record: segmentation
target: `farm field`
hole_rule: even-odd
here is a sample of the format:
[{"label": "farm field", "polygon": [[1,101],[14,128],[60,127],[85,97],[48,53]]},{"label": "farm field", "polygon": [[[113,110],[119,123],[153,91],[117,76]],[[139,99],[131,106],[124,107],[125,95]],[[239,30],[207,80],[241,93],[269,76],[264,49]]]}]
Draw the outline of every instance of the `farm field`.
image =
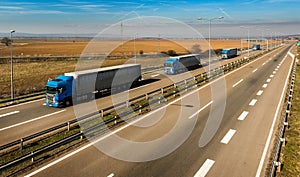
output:
[{"label": "farm field", "polygon": [[[13,48],[13,57],[25,57],[48,56],[80,56],[84,51],[86,47],[90,48],[89,50],[96,50],[94,51],[89,51],[100,54],[121,54],[119,53],[128,54],[134,54],[134,40],[124,40],[123,42],[120,40],[99,40],[92,42],[88,39],[76,39],[56,40],[30,39],[20,39],[16,38],[18,39],[14,39]],[[137,39],[136,42],[136,51],[138,54],[141,50],[145,53],[149,53],[166,52],[169,50],[173,50],[179,53],[184,53],[191,50],[195,46],[199,47],[202,52],[208,50],[208,44],[206,40],[185,40],[143,39]],[[239,48],[243,47],[245,50],[247,47],[247,42],[245,41],[241,42],[240,40],[211,40],[211,44],[213,49],[231,48]],[[0,44],[0,58],[5,57],[10,57],[10,52],[9,47],[5,46],[4,44]],[[91,48],[96,46],[98,48]],[[271,44],[271,41],[268,42]]]},{"label": "farm field", "polygon": [[[88,60],[86,66],[80,69],[94,68],[114,65],[126,63],[131,63],[135,62],[134,55],[136,52],[137,56],[136,61],[141,64],[143,68],[161,66],[168,56],[164,55],[154,56],[162,52],[166,53],[170,50],[174,51],[178,54],[193,53],[198,52],[205,53],[208,49],[208,45],[206,41],[202,40],[185,40],[141,39],[135,41],[107,40],[96,41],[90,42],[89,39],[44,39],[14,39],[13,52],[13,58],[48,57],[63,56],[70,57],[74,56],[78,58],[71,60],[48,61],[46,60],[40,61],[14,62],[14,81],[15,95],[17,96],[43,90],[48,79],[50,78],[54,79],[58,75],[67,72],[71,72],[79,68],[77,60],[81,54],[94,55],[100,54],[105,55],[119,56],[120,57],[103,60]],[[9,47],[2,44],[0,46],[0,60],[6,58],[7,62],[0,65],[0,99],[9,98],[10,96],[10,65],[9,60],[10,52]],[[234,47],[241,48],[241,40],[212,40],[212,48],[215,49],[230,48]],[[248,46],[245,40],[242,45],[245,49]],[[134,42],[136,47],[134,48]]]}]

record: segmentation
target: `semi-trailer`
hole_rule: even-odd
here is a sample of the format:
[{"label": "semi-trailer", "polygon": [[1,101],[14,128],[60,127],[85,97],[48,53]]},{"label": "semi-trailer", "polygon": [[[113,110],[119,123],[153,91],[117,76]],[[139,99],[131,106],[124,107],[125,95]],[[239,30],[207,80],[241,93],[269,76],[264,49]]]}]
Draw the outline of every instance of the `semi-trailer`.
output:
[{"label": "semi-trailer", "polygon": [[79,71],[67,73],[64,73],[64,75],[60,75],[53,80],[49,80],[46,85],[46,105],[53,107],[62,107],[71,105],[75,102],[79,102],[88,100],[93,99],[96,93],[105,93],[110,92],[113,90],[119,90],[123,88],[127,88],[129,89],[132,84],[136,84],[141,78],[141,65],[137,64],[124,64],[115,66]]},{"label": "semi-trailer", "polygon": [[228,59],[234,57],[238,56],[237,55],[237,48],[231,48],[227,49],[223,49],[221,52],[221,58],[224,59]]},{"label": "semi-trailer", "polygon": [[172,57],[170,57],[165,61],[164,66],[164,73],[167,74],[176,74],[178,73],[187,71],[189,69],[197,68],[201,66],[200,57],[200,55],[198,54],[190,54],[188,55],[184,55]]},{"label": "semi-trailer", "polygon": [[252,50],[260,50],[260,44],[253,44],[252,46]]}]

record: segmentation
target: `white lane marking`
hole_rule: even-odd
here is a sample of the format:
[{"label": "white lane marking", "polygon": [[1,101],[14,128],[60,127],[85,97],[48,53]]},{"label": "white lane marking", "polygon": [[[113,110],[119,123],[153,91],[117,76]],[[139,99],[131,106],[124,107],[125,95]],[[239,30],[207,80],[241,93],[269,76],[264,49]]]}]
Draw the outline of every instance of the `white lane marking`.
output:
[{"label": "white lane marking", "polygon": [[276,68],[275,71],[278,71],[278,68]]},{"label": "white lane marking", "polygon": [[261,96],[263,92],[263,90],[259,90],[257,93],[257,96]]},{"label": "white lane marking", "polygon": [[111,174],[106,177],[114,177],[114,173],[111,173]]},{"label": "white lane marking", "polygon": [[159,76],[161,74],[156,74],[151,76],[152,78],[155,77]]},{"label": "white lane marking", "polygon": [[241,80],[234,84],[232,87],[235,87],[242,82],[243,82],[244,79],[241,79]]},{"label": "white lane marking", "polygon": [[276,71],[273,71],[273,74],[276,74]]},{"label": "white lane marking", "polygon": [[35,118],[30,120],[19,123],[6,127],[0,129],[0,131],[1,131],[15,127],[28,123],[41,119],[54,115],[65,111],[65,109],[60,111],[59,111],[49,114]]},{"label": "white lane marking", "polygon": [[251,72],[253,73],[257,71],[259,69],[255,69]]},{"label": "white lane marking", "polygon": [[252,99],[252,100],[249,104],[249,106],[254,106],[256,104],[257,100],[256,99]]},{"label": "white lane marking", "polygon": [[194,176],[195,177],[205,177],[208,172],[209,172],[210,168],[214,165],[215,161],[208,159],[207,159],[201,167]]},{"label": "white lane marking", "polygon": [[263,66],[267,63],[263,63],[262,66]]},{"label": "white lane marking", "polygon": [[270,74],[270,78],[273,78],[274,77],[273,73],[271,76]]},{"label": "white lane marking", "polygon": [[46,106],[46,103],[44,103],[43,106]]},{"label": "white lane marking", "polygon": [[261,87],[266,88],[267,88],[268,84],[265,84]]},{"label": "white lane marking", "polygon": [[213,101],[211,101],[199,110],[189,117],[189,119],[190,119],[194,117],[199,113],[205,109],[213,103]]},{"label": "white lane marking", "polygon": [[277,68],[278,70],[280,67],[280,65],[278,65]]},{"label": "white lane marking", "polygon": [[221,143],[226,144],[228,144],[231,139],[236,132],[236,130],[230,129],[227,133],[223,138],[221,141]]},{"label": "white lane marking", "polygon": [[238,120],[242,121],[243,120],[246,118],[249,113],[250,112],[245,111],[239,116]]},{"label": "white lane marking", "polygon": [[12,112],[11,112],[0,115],[0,118],[11,115],[19,113],[21,111],[14,111]]},{"label": "white lane marking", "polygon": [[36,102],[46,99],[44,98],[40,99],[27,102],[14,105],[2,108],[0,108],[0,110],[8,109],[11,108],[24,105]]},{"label": "white lane marking", "polygon": [[[273,121],[271,126],[267,140],[262,155],[257,171],[255,177],[260,177],[264,163],[269,147],[273,133],[276,121],[278,119],[277,117],[279,116],[279,112],[281,109],[281,105],[284,99],[285,95],[285,91],[287,87],[288,84],[287,84],[291,74],[291,72],[288,72],[288,76],[286,78],[284,86],[282,90],[282,91],[279,103],[278,103],[276,111],[274,115]],[[292,61],[290,67],[289,71],[293,70],[292,69],[293,63]],[[286,55],[284,59],[281,61],[284,61],[287,57],[289,55]],[[291,49],[290,47],[290,49],[289,52]]]},{"label": "white lane marking", "polygon": [[[146,115],[130,123],[98,139],[70,153],[48,164],[25,176],[26,177],[30,177],[52,166],[74,155],[97,143],[118,132],[134,124],[139,121],[143,120],[147,115]],[[272,52],[265,55],[243,66],[236,69],[213,81],[193,91],[188,94],[184,95],[184,96],[179,98],[160,108],[150,113],[152,114],[178,101],[183,98],[192,94],[199,91],[200,90],[207,87],[216,82],[220,80],[225,78],[225,77],[234,73],[242,69],[264,57],[265,57],[273,53],[275,51],[272,51]]]},{"label": "white lane marking", "polygon": [[266,83],[267,81],[268,83],[271,82],[271,79],[267,79]]}]

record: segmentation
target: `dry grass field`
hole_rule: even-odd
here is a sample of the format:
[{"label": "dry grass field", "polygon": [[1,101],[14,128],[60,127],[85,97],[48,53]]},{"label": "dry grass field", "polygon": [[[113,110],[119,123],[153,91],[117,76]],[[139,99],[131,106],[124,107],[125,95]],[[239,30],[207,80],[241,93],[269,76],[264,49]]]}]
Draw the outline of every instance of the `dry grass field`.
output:
[{"label": "dry grass field", "polygon": [[[88,54],[123,55],[134,55],[134,51],[138,54],[137,63],[142,64],[142,67],[149,67],[162,64],[167,57],[156,58],[142,57],[146,54],[156,54],[162,52],[168,52],[169,50],[173,50],[177,53],[184,53],[193,52],[194,49],[203,52],[208,51],[208,45],[206,41],[202,40],[185,40],[141,39],[135,41],[135,50],[134,49],[134,41],[128,41],[112,40],[95,41],[91,42],[87,39],[67,39],[63,40],[25,39],[15,39],[13,47],[13,56],[16,57],[60,56],[79,56],[83,53]],[[48,78],[54,78],[58,75],[66,72],[70,72],[75,70],[78,61],[69,61],[54,61],[32,62],[14,63],[14,78],[15,94],[16,96],[30,93],[44,89]],[[0,64],[0,99],[9,98],[10,94],[10,63],[6,64]],[[232,47],[241,48],[241,40],[212,40],[212,48],[215,49],[230,48]],[[132,63],[134,59],[122,59],[119,58],[106,60],[100,66],[107,66],[125,63]],[[0,61],[2,57],[10,57],[10,52],[9,47],[0,44]],[[92,59],[88,64],[89,66],[100,67],[99,61],[93,63]],[[243,42],[243,47],[247,48],[247,43]],[[139,55],[142,50],[143,55]]]},{"label": "dry grass field", "polygon": [[[81,55],[86,47],[91,48],[88,50],[95,50],[94,53],[103,54],[134,54],[134,41],[132,40],[124,41],[123,46],[121,40],[101,40],[89,44],[90,41],[86,39],[66,39],[65,41],[61,40],[45,40],[39,39],[33,40],[15,39],[13,45],[13,55],[16,57],[20,57],[25,56],[29,57],[40,56],[77,56]],[[149,53],[166,52],[169,50],[173,50],[179,53],[185,53],[191,50],[194,45],[199,45],[202,52],[208,50],[208,45],[207,41],[203,40],[178,40],[138,39],[136,42],[136,52],[139,53],[142,49],[144,53]],[[241,48],[241,40],[211,40],[212,49],[233,48]],[[10,57],[10,48],[0,43],[0,57]],[[242,47],[247,49],[247,42],[243,40]],[[250,48],[252,44],[251,42]]]}]

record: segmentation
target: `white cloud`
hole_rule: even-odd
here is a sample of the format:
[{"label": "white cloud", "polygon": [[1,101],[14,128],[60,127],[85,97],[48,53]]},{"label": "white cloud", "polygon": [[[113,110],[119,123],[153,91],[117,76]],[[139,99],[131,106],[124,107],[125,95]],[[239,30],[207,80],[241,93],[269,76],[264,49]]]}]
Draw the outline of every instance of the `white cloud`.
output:
[{"label": "white cloud", "polygon": [[13,6],[0,6],[0,9],[7,10],[21,10],[25,8]]}]

